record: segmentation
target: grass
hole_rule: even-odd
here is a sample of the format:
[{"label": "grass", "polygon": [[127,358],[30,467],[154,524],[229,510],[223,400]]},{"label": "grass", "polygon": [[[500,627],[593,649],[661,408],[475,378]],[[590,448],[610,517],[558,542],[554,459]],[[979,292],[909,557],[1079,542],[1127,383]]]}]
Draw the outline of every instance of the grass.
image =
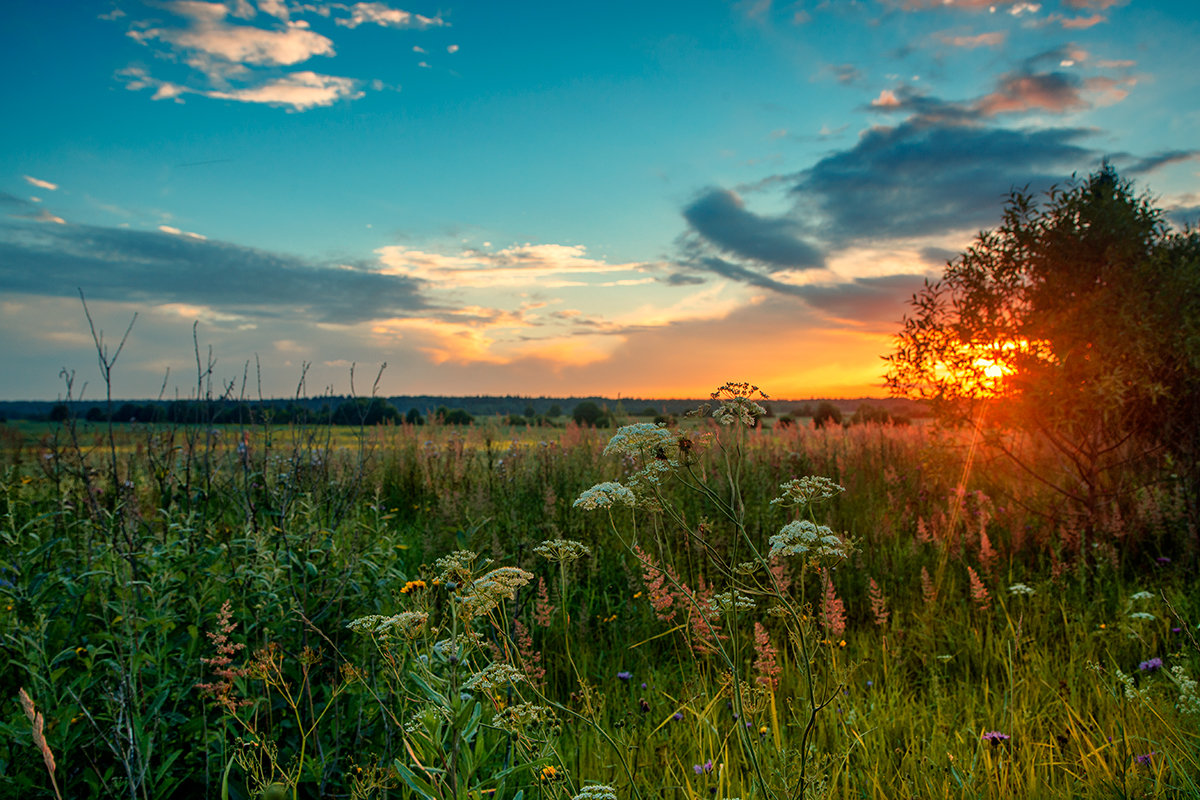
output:
[{"label": "grass", "polygon": [[[0,795],[54,797],[47,766],[16,697],[23,687],[37,704],[63,796],[190,797],[573,797],[600,783],[622,798],[782,797],[801,783],[814,798],[1194,797],[1200,772],[1200,733],[1178,682],[1200,672],[1196,540],[1169,484],[1150,488],[1112,512],[1090,546],[1050,496],[955,435],[924,426],[734,430],[692,421],[689,435],[711,437],[691,466],[694,489],[668,476],[656,491],[664,511],[573,508],[579,494],[602,481],[626,481],[648,462],[634,453],[603,455],[611,430],[510,428],[489,422],[465,429],[441,427],[208,429],[118,425],[111,441],[106,427],[6,427],[0,467],[0,619],[4,632],[0,677],[9,704],[0,719]],[[826,475],[847,489],[810,517],[857,541],[857,552],[822,574],[799,558],[779,572],[792,586],[772,601],[772,579],[725,573],[719,564],[745,561],[797,513],[770,503],[784,481],[804,475]],[[720,651],[699,654],[706,588],[759,587],[758,607],[719,619]],[[524,570],[528,582],[473,619],[461,613],[462,588],[500,566]],[[675,570],[659,589],[676,596],[676,618],[664,622],[651,604],[646,565],[626,545],[635,541],[656,566]],[[421,628],[405,634],[350,631],[351,620],[406,611],[428,615]],[[508,663],[541,678],[467,692],[465,684],[492,663]],[[552,538],[581,541],[592,554],[560,565],[534,553]],[[767,691],[754,638],[756,621],[777,653],[778,685]],[[437,643],[472,629],[483,639],[457,656]],[[457,574],[436,561],[460,549],[480,554]],[[197,684],[224,684],[227,693],[204,693]],[[227,636],[225,665],[213,636]]]}]

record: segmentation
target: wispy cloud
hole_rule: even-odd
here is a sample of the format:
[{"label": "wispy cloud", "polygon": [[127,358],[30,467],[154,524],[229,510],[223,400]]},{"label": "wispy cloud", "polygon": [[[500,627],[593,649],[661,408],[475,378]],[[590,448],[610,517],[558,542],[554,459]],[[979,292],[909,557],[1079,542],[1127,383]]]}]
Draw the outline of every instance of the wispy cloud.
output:
[{"label": "wispy cloud", "polygon": [[1002,31],[996,31],[970,35],[955,35],[945,32],[936,33],[935,37],[943,43],[957,48],[968,49],[973,49],[981,47],[998,47],[1004,44],[1006,37],[1006,33]]},{"label": "wispy cloud", "polygon": [[[447,24],[439,17],[429,17],[390,7],[384,3],[374,2],[359,2],[348,7],[351,17],[337,19],[336,24],[349,28],[355,28],[364,24],[375,24],[383,27],[424,29],[432,27],[440,27]],[[345,6],[334,6],[341,8],[348,8]]]},{"label": "wispy cloud", "polygon": [[90,298],[158,304],[184,303],[250,319],[301,315],[329,323],[350,324],[405,315],[427,308],[419,282],[409,277],[382,273],[367,266],[321,263],[188,235],[172,227],[168,233],[76,225],[35,226],[7,225],[0,236],[0,290],[14,294],[69,296],[82,287]]},{"label": "wispy cloud", "polygon": [[823,255],[818,248],[801,238],[801,228],[791,218],[762,216],[747,209],[741,197],[733,191],[715,188],[705,191],[682,211],[684,218],[698,235],[720,250],[750,260],[775,267],[800,269],[818,267],[823,264]]},{"label": "wispy cloud", "polygon": [[59,188],[58,184],[53,183],[48,181],[36,178],[28,175],[24,175],[23,178],[26,182],[34,186],[51,191],[55,191]]},{"label": "wispy cloud", "polygon": [[449,255],[413,250],[398,246],[387,246],[376,251],[385,272],[427,282],[430,286],[441,289],[484,288],[527,286],[551,288],[561,285],[578,285],[570,279],[588,275],[640,272],[647,267],[641,263],[613,264],[587,257],[585,247],[554,244],[526,244],[494,251],[467,250],[455,255]]},{"label": "wispy cloud", "polygon": [[152,5],[173,15],[177,25],[158,20],[129,20],[127,36],[154,50],[163,63],[181,65],[190,70],[183,76],[162,77],[173,68],[156,66],[153,75],[147,66],[134,64],[116,72],[129,90],[152,89],[154,100],[172,99],[180,103],[188,95],[281,107],[291,111],[303,111],[363,97],[363,86],[385,86],[383,81],[326,74],[309,69],[294,71],[288,70],[316,58],[332,59],[337,53],[332,37],[313,29],[308,20],[296,18],[307,13],[326,20],[327,33],[372,24],[390,28],[418,30],[445,25],[441,17],[427,17],[391,7],[384,3],[288,5],[280,0],[263,0],[256,8],[247,0],[223,3],[200,0],[170,0]]}]

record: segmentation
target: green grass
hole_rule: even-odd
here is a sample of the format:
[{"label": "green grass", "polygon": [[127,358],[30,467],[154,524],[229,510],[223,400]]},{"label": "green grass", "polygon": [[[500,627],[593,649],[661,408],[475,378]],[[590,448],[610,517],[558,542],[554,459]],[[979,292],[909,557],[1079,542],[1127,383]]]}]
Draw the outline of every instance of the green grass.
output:
[{"label": "green grass", "polygon": [[[634,464],[602,453],[612,431],[509,428],[488,422],[471,428],[247,428],[249,452],[239,454],[240,431],[120,425],[110,447],[106,426],[77,430],[48,426],[5,430],[1,467],[0,681],[11,702],[0,717],[0,795],[53,797],[47,770],[15,695],[24,686],[42,714],[63,797],[258,797],[255,769],[302,797],[415,797],[414,785],[440,797],[572,797],[591,781],[612,785],[620,798],[762,797],[762,787],[792,785],[802,760],[819,780],[809,793],[833,797],[1194,797],[1200,772],[1199,720],[1180,711],[1170,667],[1200,673],[1193,636],[1200,616],[1195,539],[1169,484],[1130,500],[1086,546],[1043,489],[977,452],[964,479],[968,442],[923,426],[747,431],[735,485],[746,511],[733,519],[706,497],[668,480],[660,496],[679,516],[617,509],[612,516],[571,507],[578,494],[601,481],[626,480]],[[794,562],[788,601],[803,614],[815,682],[829,692],[804,754],[797,752],[807,718],[805,671],[769,601],[722,623],[740,686],[755,686],[753,623],[763,624],[784,668],[775,692],[731,696],[722,659],[694,653],[688,629],[656,618],[631,540],[690,587],[726,584],[721,559],[747,560],[738,536],[764,545],[792,513],[770,503],[784,480],[810,474],[830,476],[846,488],[817,518],[858,541],[858,552],[829,573],[848,626],[835,636],[822,625],[822,580]],[[432,650],[450,628],[451,594],[433,562],[463,548],[501,565],[528,569],[534,580],[474,624],[485,644],[455,665]],[[460,687],[479,667],[498,659],[535,667],[520,651],[514,620],[529,630],[545,684],[463,694]],[[194,687],[213,682],[218,613],[230,602],[234,668],[258,666],[230,679],[231,696],[248,703],[226,712]],[[432,628],[409,642],[357,635],[345,627],[354,618],[426,610]],[[522,699],[555,709],[554,720],[512,733],[500,729],[496,716]],[[551,538],[578,539],[592,552],[562,573],[533,549]],[[695,474],[726,493],[727,463],[713,446],[695,464]],[[879,625],[869,597],[872,579],[884,594],[889,619]],[[537,624],[539,578],[557,612]],[[973,599],[968,565],[988,592],[987,604]],[[1136,692],[1128,698],[1115,670],[1133,676]],[[1012,737],[996,746],[980,738],[991,730]],[[1034,588],[1031,597],[1008,594],[1018,581]],[[1138,671],[1139,664],[1156,656],[1164,668]],[[729,434],[691,423],[692,432]]]}]

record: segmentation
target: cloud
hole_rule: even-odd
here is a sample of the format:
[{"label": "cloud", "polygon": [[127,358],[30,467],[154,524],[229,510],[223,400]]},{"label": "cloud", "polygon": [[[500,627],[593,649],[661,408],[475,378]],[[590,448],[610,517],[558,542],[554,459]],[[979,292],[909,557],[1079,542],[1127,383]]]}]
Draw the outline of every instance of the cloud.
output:
[{"label": "cloud", "polygon": [[34,186],[51,191],[55,191],[59,188],[58,184],[47,181],[26,175],[23,176],[23,178],[26,182]]},{"label": "cloud", "polygon": [[976,106],[985,115],[991,115],[1039,109],[1057,113],[1088,107],[1088,103],[1081,97],[1079,81],[1073,77],[1060,72],[1031,74],[1014,73],[1002,77],[997,90],[981,99]]},{"label": "cloud", "polygon": [[121,72],[118,77],[125,81],[128,90],[154,89],[153,100],[173,99],[180,103],[182,96],[189,94],[212,98],[251,103],[259,103],[301,111],[315,107],[328,106],[343,99],[357,99],[364,95],[359,83],[353,79],[319,74],[311,71],[300,71],[265,81],[255,86],[235,89],[199,89],[156,79],[140,68],[132,67]]},{"label": "cloud", "polygon": [[300,111],[319,106],[328,106],[342,99],[357,99],[365,94],[358,87],[358,82],[349,78],[317,74],[310,71],[301,71],[249,88],[227,91],[214,90],[200,93],[208,97],[288,107]]},{"label": "cloud", "polygon": [[564,278],[619,272],[639,272],[647,266],[639,263],[613,264],[587,257],[586,248],[578,245],[526,244],[493,252],[469,250],[456,255],[447,255],[407,249],[399,246],[388,246],[375,250],[386,274],[402,275],[437,288],[487,288],[537,285],[542,288],[551,288],[566,283],[576,286]]},{"label": "cloud", "polygon": [[999,47],[1006,41],[1006,32],[991,32],[974,35],[951,35],[945,32],[935,33],[936,38],[943,43],[954,47],[966,49],[973,49],[981,47]]},{"label": "cloud", "polygon": [[1059,15],[1053,15],[1051,19],[1058,22],[1063,29],[1072,30],[1085,30],[1107,21],[1105,16],[1099,14],[1095,14],[1085,17],[1076,17],[1070,18]]},{"label": "cloud", "polygon": [[881,91],[880,95],[869,104],[874,108],[897,108],[901,106],[901,102],[893,91],[885,89]]},{"label": "cloud", "polygon": [[160,305],[176,303],[207,307],[217,312],[251,318],[306,317],[319,322],[350,324],[410,314],[427,308],[419,280],[380,272],[366,267],[315,263],[295,257],[179,234],[87,226],[31,226],[5,225],[0,242],[0,291],[5,293],[68,297],[81,287],[89,298]]},{"label": "cloud", "polygon": [[706,191],[683,210],[683,216],[694,231],[710,244],[725,252],[770,266],[785,268],[809,268],[822,266],[824,260],[820,249],[800,238],[801,228],[792,220],[784,217],[772,218],[758,215],[746,209],[742,198],[733,191],[716,188]]},{"label": "cloud", "polygon": [[847,64],[827,65],[822,71],[832,75],[837,82],[843,85],[852,85],[859,82],[863,79],[863,73],[853,64],[845,63]]},{"label": "cloud", "polygon": [[1125,172],[1135,174],[1146,174],[1161,167],[1194,159],[1200,157],[1200,150],[1172,150],[1141,158],[1124,168]]},{"label": "cloud", "polygon": [[314,56],[331,56],[335,54],[332,40],[308,29],[305,23],[287,23],[282,28],[266,29],[250,25],[229,24],[226,20],[228,9],[220,3],[199,2],[195,0],[177,0],[164,6],[191,23],[185,28],[168,28],[160,27],[131,30],[128,35],[139,42],[162,41],[181,51],[194,52],[240,64],[287,66],[303,62]]},{"label": "cloud", "polygon": [[338,18],[336,24],[352,29],[364,24],[375,24],[383,27],[425,29],[431,27],[439,27],[447,24],[439,17],[431,18],[405,11],[391,8],[384,3],[374,2],[358,2],[349,7],[350,18]]},{"label": "cloud", "polygon": [[1079,9],[1102,10],[1125,5],[1129,0],[1063,0],[1063,5],[1068,8]]},{"label": "cloud", "polygon": [[853,148],[828,156],[798,175],[791,190],[803,214],[813,208],[820,216],[818,227],[833,244],[919,236],[974,229],[994,224],[1007,194],[1013,187],[1045,187],[1098,158],[1096,153],[1080,144],[1092,131],[1074,128],[1019,130],[952,123],[915,116],[893,127],[875,127],[865,132]]}]

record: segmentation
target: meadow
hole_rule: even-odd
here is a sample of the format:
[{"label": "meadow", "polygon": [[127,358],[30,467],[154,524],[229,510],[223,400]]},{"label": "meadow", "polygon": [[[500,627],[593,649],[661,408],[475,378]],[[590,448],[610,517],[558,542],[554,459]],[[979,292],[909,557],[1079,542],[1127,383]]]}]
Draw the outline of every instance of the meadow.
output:
[{"label": "meadow", "polygon": [[734,390],[713,412],[671,428],[627,418],[622,428],[406,425],[369,427],[62,424],[3,428],[0,469],[2,503],[0,795],[12,797],[569,799],[1200,797],[1200,605],[1197,534],[1177,485],[1158,480],[1112,502],[1100,521],[1075,518],[1043,484],[990,453],[969,432],[930,425],[754,425],[753,396]]}]

